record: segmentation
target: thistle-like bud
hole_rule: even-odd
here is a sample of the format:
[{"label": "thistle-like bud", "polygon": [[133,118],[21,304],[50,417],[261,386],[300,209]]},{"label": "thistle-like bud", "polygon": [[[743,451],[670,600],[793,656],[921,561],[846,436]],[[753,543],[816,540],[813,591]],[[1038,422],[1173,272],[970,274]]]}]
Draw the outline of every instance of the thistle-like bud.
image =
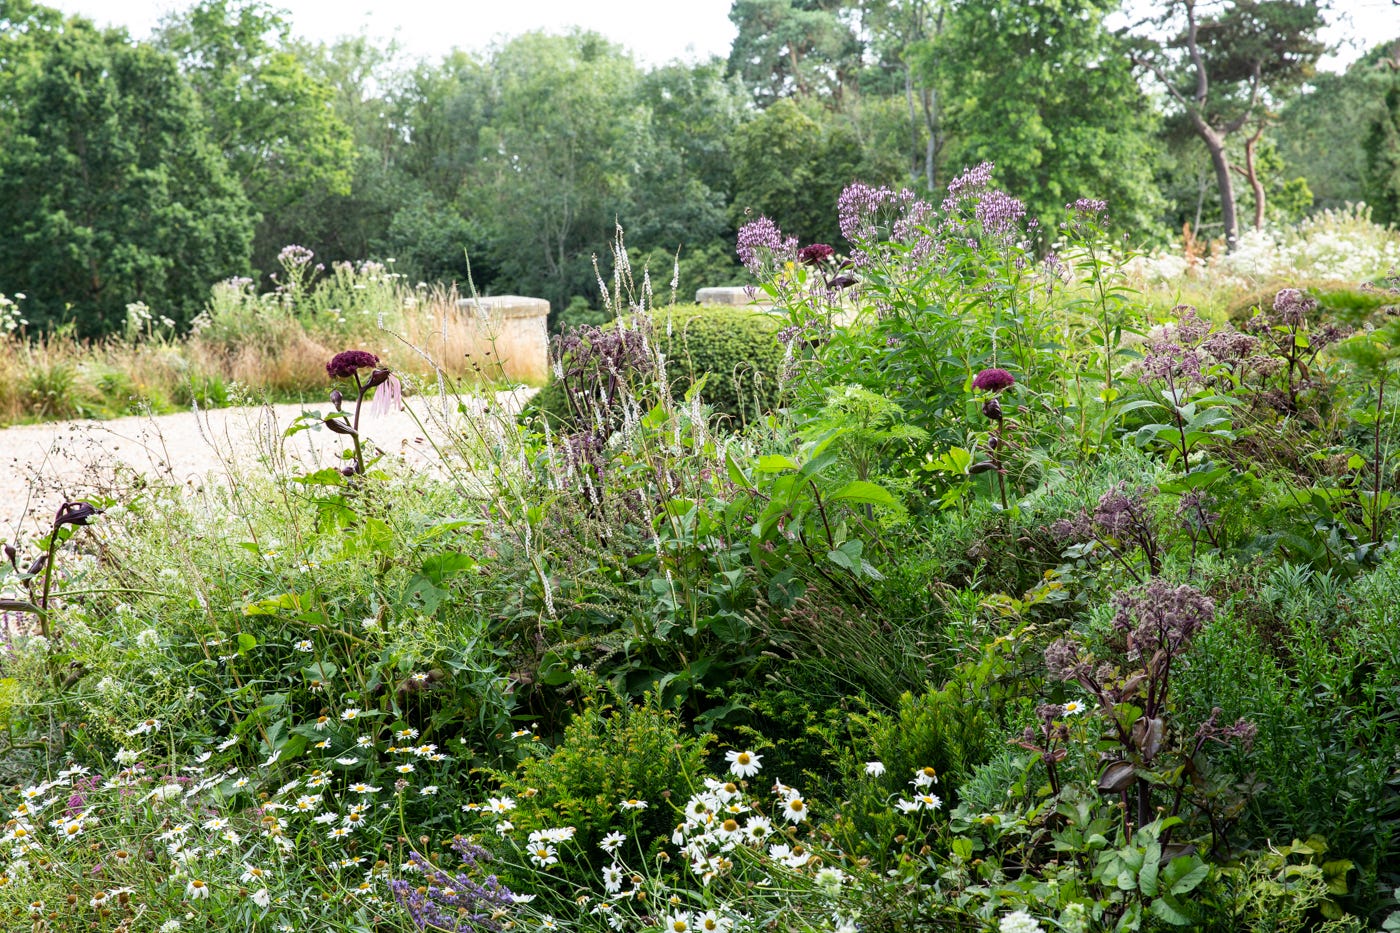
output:
[{"label": "thistle-like bud", "polygon": [[334,433],[353,437],[357,436],[357,431],[342,419],[334,417],[326,417],[324,421],[325,426]]},{"label": "thistle-like bud", "polygon": [[330,394],[330,400],[336,411],[343,411],[342,406],[344,397],[342,392],[338,389],[334,389]]}]

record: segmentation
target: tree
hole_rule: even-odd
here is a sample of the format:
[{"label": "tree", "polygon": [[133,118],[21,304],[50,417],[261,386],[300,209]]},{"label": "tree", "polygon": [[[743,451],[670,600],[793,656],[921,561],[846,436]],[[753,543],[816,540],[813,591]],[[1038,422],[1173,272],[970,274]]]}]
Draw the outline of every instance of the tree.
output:
[{"label": "tree", "polygon": [[1204,0],[1165,0],[1155,23],[1161,29],[1175,31],[1168,43],[1139,40],[1135,60],[1159,79],[1198,139],[1206,146],[1216,177],[1227,249],[1235,249],[1239,234],[1232,174],[1235,169],[1226,146],[1230,137],[1246,129],[1243,172],[1255,193],[1256,223],[1262,225],[1266,196],[1256,162],[1256,148],[1281,101],[1310,75],[1325,46],[1317,39],[1323,25],[1321,0],[1229,0],[1220,4]]},{"label": "tree", "polygon": [[1384,88],[1382,104],[1373,115],[1363,143],[1365,160],[1364,189],[1368,201],[1372,206],[1374,220],[1384,224],[1400,224],[1400,39],[1386,48],[1388,55],[1372,55],[1377,60],[1362,66],[1371,68]]},{"label": "tree", "polygon": [[[792,100],[779,100],[736,132],[733,148],[736,193],[730,209],[736,226],[761,214],[770,218],[787,234],[807,242],[841,243],[836,206],[841,191],[848,183],[865,175],[861,145],[844,121],[819,122]],[[879,184],[893,179],[867,176],[864,180]]]},{"label": "tree", "polygon": [[482,186],[477,194],[488,207],[492,229],[492,255],[501,276],[526,293],[550,299],[556,310],[572,296],[594,292],[591,255],[610,241],[615,222],[626,218],[637,181],[653,147],[648,110],[638,98],[638,72],[630,56],[595,33],[577,32],[565,37],[531,33],[513,39],[497,51],[492,60],[497,92],[490,124],[482,130]]},{"label": "tree", "polygon": [[268,270],[281,246],[279,217],[314,193],[350,194],[354,151],[351,130],[332,110],[330,85],[311,76],[289,46],[289,23],[271,7],[256,0],[203,0],[186,11],[167,17],[157,37],[158,45],[176,56],[202,103],[211,137],[263,219],[256,241],[255,258],[259,266]]},{"label": "tree", "polygon": [[72,311],[81,335],[101,335],[121,326],[127,302],[144,301],[157,313],[184,321],[199,309],[212,281],[247,271],[253,214],[237,182],[228,175],[219,154],[207,138],[198,104],[172,57],[149,46],[131,44],[122,31],[99,32],[83,21],[71,20],[50,44],[37,74],[27,79],[13,134],[0,155],[0,292],[26,291],[32,318],[51,325]]},{"label": "tree", "polygon": [[1123,43],[1104,27],[1104,17],[1117,6],[1116,0],[1062,0],[1056,3],[1027,4],[1014,0],[953,0],[942,35],[917,59],[917,67],[928,75],[926,80],[944,87],[945,122],[952,139],[949,159],[955,169],[989,160],[996,164],[999,183],[1025,202],[1029,213],[1053,230],[1066,204],[1084,196],[1108,200],[1117,224],[1140,232],[1151,224],[1159,197],[1152,177],[1155,122],[1149,102],[1134,77],[1131,62]]},{"label": "tree", "polygon": [[729,17],[738,30],[729,59],[730,72],[740,77],[762,107],[784,97],[819,97],[838,109],[847,86],[860,68],[862,46],[853,29],[850,11],[851,0],[734,0]]},{"label": "tree", "polygon": [[[909,181],[931,191],[936,187],[936,170],[946,139],[942,124],[941,104],[934,76],[940,73],[938,40],[946,23],[949,0],[860,0],[860,33],[866,45],[869,65],[861,80],[862,89],[868,94],[878,88],[885,93],[903,94],[907,110],[909,141]],[[871,71],[886,77],[884,81],[873,78]]]}]

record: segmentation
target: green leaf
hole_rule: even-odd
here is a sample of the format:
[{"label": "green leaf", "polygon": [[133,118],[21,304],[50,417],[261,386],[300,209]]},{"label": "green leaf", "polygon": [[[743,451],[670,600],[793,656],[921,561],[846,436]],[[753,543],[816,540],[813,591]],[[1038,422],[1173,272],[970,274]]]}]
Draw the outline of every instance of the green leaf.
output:
[{"label": "green leaf", "polygon": [[781,455],[770,454],[759,457],[755,468],[758,472],[769,473],[777,473],[791,470],[795,471],[801,469],[801,465],[791,458]]},{"label": "green leaf", "polygon": [[1195,855],[1183,855],[1172,860],[1163,872],[1162,880],[1171,895],[1183,895],[1193,890],[1210,875],[1210,867]]},{"label": "green leaf", "polygon": [[256,637],[248,633],[239,633],[237,636],[238,650],[239,654],[245,654],[257,647],[258,643]]},{"label": "green leaf", "polygon": [[1168,895],[1153,900],[1149,907],[1149,913],[1161,920],[1174,926],[1189,926],[1195,921],[1185,905]]},{"label": "green leaf", "polygon": [[858,480],[849,483],[833,494],[829,498],[834,501],[846,501],[897,509],[899,504],[892,494],[879,485],[871,482]]}]

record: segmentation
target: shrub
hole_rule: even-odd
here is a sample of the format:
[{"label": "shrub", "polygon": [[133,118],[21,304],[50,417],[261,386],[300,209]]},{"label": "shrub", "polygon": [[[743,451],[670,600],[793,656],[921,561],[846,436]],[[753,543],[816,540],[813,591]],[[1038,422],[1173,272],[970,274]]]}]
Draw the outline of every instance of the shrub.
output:
[{"label": "shrub", "polygon": [[[692,306],[661,310],[653,313],[655,332],[663,334],[662,343],[674,394],[679,398],[702,377],[706,378],[700,395],[719,412],[741,422],[751,421],[777,406],[780,368],[783,362],[783,348],[776,337],[780,321],[764,312],[741,308],[724,308]],[[562,423],[568,423],[568,403],[562,386],[554,381],[538,394],[527,411],[543,413]]]},{"label": "shrub", "polygon": [[[598,860],[599,844],[616,823],[628,822],[629,812],[620,805],[627,800],[646,801],[646,808],[632,811],[634,847],[649,854],[674,831],[676,817],[672,806],[688,798],[703,771],[706,752],[714,737],[690,735],[674,713],[662,707],[659,694],[648,694],[639,706],[624,702],[613,708],[594,695],[586,699],[558,745],[544,756],[525,760],[513,774],[497,774],[502,796],[516,803],[510,819],[519,834],[565,826],[574,826],[578,851]],[[582,881],[602,868],[579,859],[561,867],[561,871]]]}]

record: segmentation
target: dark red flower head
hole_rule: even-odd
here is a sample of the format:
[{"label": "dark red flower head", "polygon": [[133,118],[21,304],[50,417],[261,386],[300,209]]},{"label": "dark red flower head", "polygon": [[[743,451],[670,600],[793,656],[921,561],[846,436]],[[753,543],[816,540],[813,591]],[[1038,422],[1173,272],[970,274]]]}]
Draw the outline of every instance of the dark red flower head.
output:
[{"label": "dark red flower head", "polygon": [[346,378],[354,376],[359,369],[377,366],[379,361],[375,355],[367,351],[357,350],[348,350],[336,354],[326,365],[326,371],[331,378]]},{"label": "dark red flower head", "polygon": [[999,392],[1015,384],[1015,377],[1005,369],[997,368],[989,368],[982,370],[975,375],[972,382],[972,387],[979,390],[995,392]]},{"label": "dark red flower head", "polygon": [[798,251],[797,256],[802,263],[809,265],[815,265],[829,259],[835,255],[835,250],[829,245],[818,243],[804,247]]}]

